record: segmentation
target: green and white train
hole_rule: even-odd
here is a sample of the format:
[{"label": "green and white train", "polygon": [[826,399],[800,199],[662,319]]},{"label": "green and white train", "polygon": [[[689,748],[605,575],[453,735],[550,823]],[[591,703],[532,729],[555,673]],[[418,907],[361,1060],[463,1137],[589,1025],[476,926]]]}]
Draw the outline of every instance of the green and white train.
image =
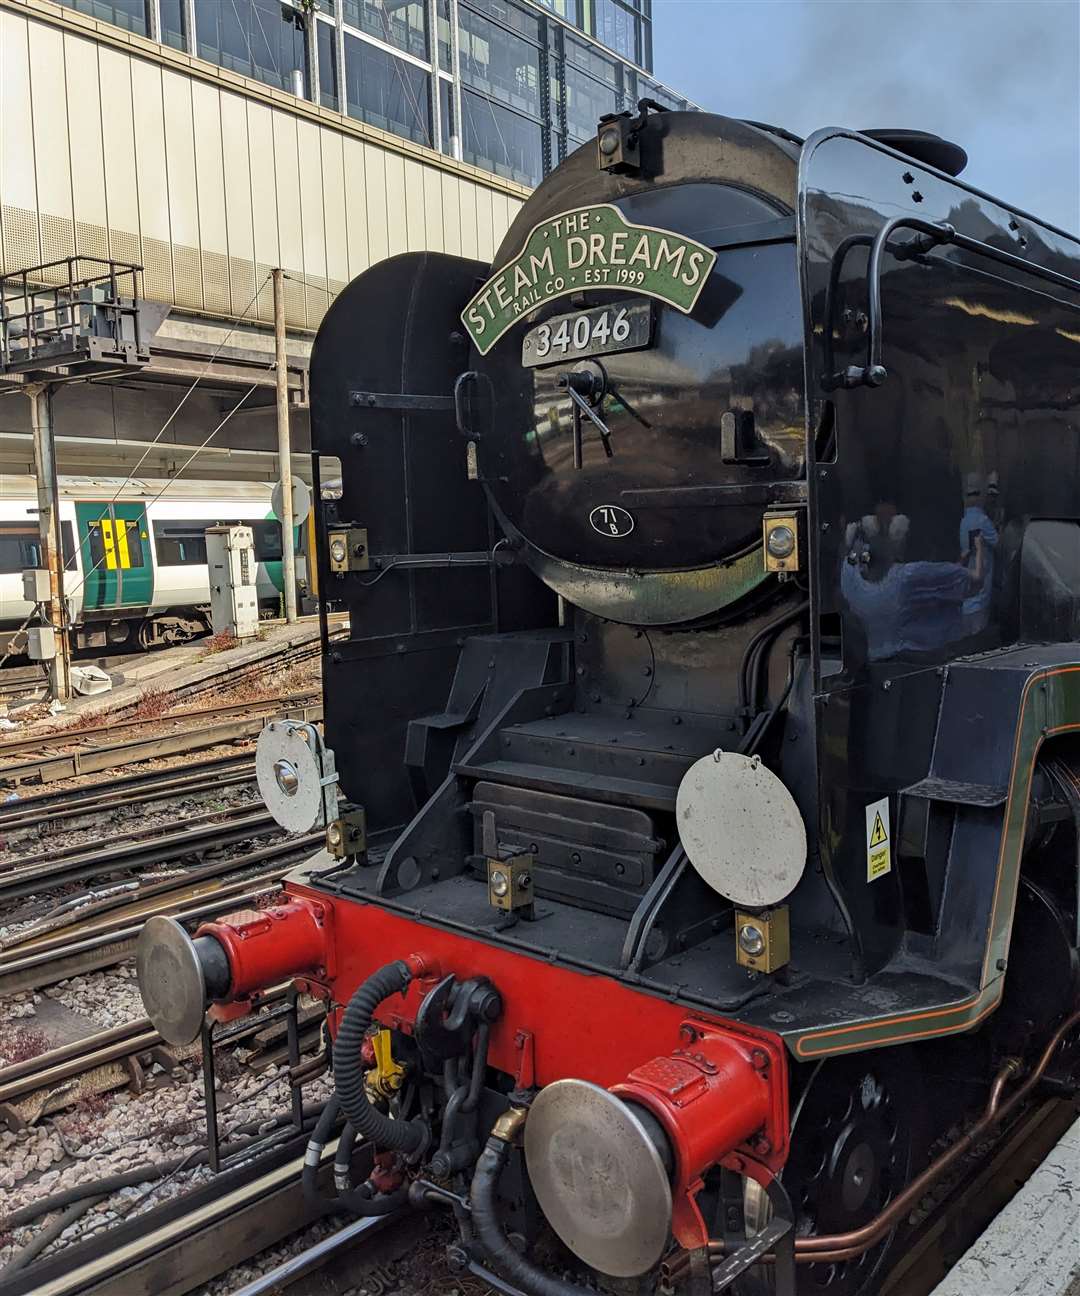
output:
[{"label": "green and white train", "polygon": [[[133,644],[142,647],[180,641],[208,630],[210,599],[205,538],[206,527],[243,522],[254,529],[259,609],[272,614],[278,610],[283,588],[281,526],[271,512],[271,485],[262,483],[135,479],[61,478],[59,483],[65,593],[75,646],[92,647]],[[8,475],[0,481],[0,649],[5,650],[34,607],[23,598],[22,570],[41,566],[36,489],[33,477]],[[307,589],[306,525],[296,528],[297,578],[301,593]]]}]

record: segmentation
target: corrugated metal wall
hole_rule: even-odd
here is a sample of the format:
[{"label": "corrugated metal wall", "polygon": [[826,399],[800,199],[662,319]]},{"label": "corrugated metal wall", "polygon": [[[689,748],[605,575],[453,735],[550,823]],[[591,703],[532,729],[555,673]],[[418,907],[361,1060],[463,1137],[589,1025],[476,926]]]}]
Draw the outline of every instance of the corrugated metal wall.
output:
[{"label": "corrugated metal wall", "polygon": [[269,270],[279,264],[293,277],[287,282],[287,322],[294,327],[315,328],[331,295],[373,262],[402,251],[431,249],[488,260],[522,202],[521,192],[433,156],[430,163],[371,128],[345,123],[339,129],[273,103],[263,89],[231,89],[171,66],[169,52],[129,37],[132,50],[93,34],[94,23],[61,15],[53,22],[0,6],[0,263],[7,272],[76,253],[110,257],[145,266],[145,296],[186,308],[266,320],[272,318]]}]

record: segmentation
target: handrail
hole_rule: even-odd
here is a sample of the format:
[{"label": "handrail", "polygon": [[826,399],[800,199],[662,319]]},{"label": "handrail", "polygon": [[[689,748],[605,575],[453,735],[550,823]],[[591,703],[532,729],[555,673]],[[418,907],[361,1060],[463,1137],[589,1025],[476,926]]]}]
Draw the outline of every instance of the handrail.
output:
[{"label": "handrail", "polygon": [[[1080,280],[1031,262],[1022,257],[961,233],[948,222],[933,222],[907,215],[894,218],[884,225],[873,239],[867,270],[868,328],[866,365],[855,365],[824,376],[821,382],[826,390],[881,386],[889,375],[882,359],[883,315],[881,301],[881,266],[889,241],[899,229],[910,229],[923,236],[894,249],[893,254],[900,260],[924,254],[939,246],[948,244],[984,257],[1072,291],[1080,292]],[[853,245],[867,241],[868,236],[855,235],[841,243],[834,258],[826,306],[826,358],[831,362],[832,301],[838,281],[843,259]]]}]

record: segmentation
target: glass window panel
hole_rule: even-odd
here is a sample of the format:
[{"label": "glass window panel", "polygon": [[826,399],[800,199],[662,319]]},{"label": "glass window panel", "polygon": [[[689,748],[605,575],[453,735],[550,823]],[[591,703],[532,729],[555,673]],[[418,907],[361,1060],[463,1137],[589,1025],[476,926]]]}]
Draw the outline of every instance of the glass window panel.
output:
[{"label": "glass window panel", "polygon": [[[255,557],[258,562],[280,562],[282,558],[282,531],[280,522],[275,520],[244,523],[253,527]],[[300,552],[301,528],[294,528],[294,552]]]},{"label": "glass window panel", "polygon": [[638,20],[633,13],[614,0],[594,0],[595,12],[595,35],[597,40],[625,57],[638,61],[638,45],[637,32]]},{"label": "glass window panel", "polygon": [[600,116],[619,110],[618,96],[615,90],[583,75],[571,66],[565,69],[567,126],[570,136],[579,141],[588,140],[595,136]]},{"label": "glass window panel", "polygon": [[469,91],[463,91],[463,159],[468,162],[526,185],[536,185],[542,177],[543,161],[543,132],[540,126]]},{"label": "glass window panel", "polygon": [[336,47],[336,29],[329,23],[320,21],[316,23],[320,100],[323,106],[337,110],[339,105]]},{"label": "glass window panel", "polygon": [[61,521],[61,538],[65,570],[76,570],[77,566],[75,541],[72,523],[68,521]]},{"label": "glass window panel", "polygon": [[156,559],[159,566],[192,565],[204,565],[207,561],[205,529],[216,524],[211,520],[197,521],[154,522],[154,536]]},{"label": "glass window panel", "polygon": [[332,16],[336,13],[335,6],[335,0],[316,0],[316,5],[317,9],[326,14]]},{"label": "glass window panel", "polygon": [[125,525],[128,556],[127,568],[140,568],[144,566],[145,562],[140,534],[141,522],[133,520],[121,521],[117,520],[116,526]]},{"label": "glass window panel", "polygon": [[652,98],[664,106],[676,111],[686,109],[686,102],[658,84],[641,76],[639,82],[640,96]]},{"label": "glass window panel", "polygon": [[97,570],[104,566],[106,558],[102,529],[100,521],[89,522],[88,533],[90,556],[90,569]]},{"label": "glass window panel", "polygon": [[591,45],[576,38],[567,32],[565,36],[565,54],[566,60],[597,78],[605,81],[613,86],[617,85],[617,68],[614,59]]},{"label": "glass window panel", "polygon": [[0,574],[14,574],[26,569],[41,567],[41,553],[39,536],[35,529],[0,525]]},{"label": "glass window panel", "polygon": [[576,0],[538,0],[538,2],[567,21],[576,23]]},{"label": "glass window panel", "polygon": [[407,63],[364,41],[345,34],[345,67],[346,111],[351,116],[425,145],[431,145],[430,75],[423,70]]},{"label": "glass window panel", "polygon": [[163,43],[182,50],[187,49],[187,39],[185,15],[186,7],[183,0],[160,0],[161,39]]},{"label": "glass window panel", "polygon": [[455,135],[453,115],[453,83],[439,77],[439,104],[441,127],[441,139],[442,151],[449,156],[458,156],[460,148],[460,141],[456,141],[459,147],[455,148]]},{"label": "glass window panel", "polygon": [[146,0],[60,0],[66,5],[99,20],[107,22],[144,35],[149,31]]},{"label": "glass window panel", "polygon": [[[507,0],[469,0],[469,8],[486,14],[505,26],[533,41],[539,43],[540,39],[540,19],[531,13]],[[463,17],[465,12],[463,7],[460,11]]]},{"label": "glass window panel", "polygon": [[521,39],[484,18],[461,7],[459,11],[460,68],[463,81],[476,87],[519,110],[540,117],[543,108],[540,90],[539,50]]},{"label": "glass window panel", "polygon": [[437,0],[437,38],[439,66],[445,71],[452,72],[451,22],[450,11],[450,0]]},{"label": "glass window panel", "polygon": [[343,16],[345,22],[385,42],[423,59],[428,58],[426,3],[422,0],[343,0]]},{"label": "glass window panel", "polygon": [[199,56],[236,72],[292,92],[308,93],[305,50],[306,36],[302,17],[283,5],[279,0],[195,0],[197,51]]}]

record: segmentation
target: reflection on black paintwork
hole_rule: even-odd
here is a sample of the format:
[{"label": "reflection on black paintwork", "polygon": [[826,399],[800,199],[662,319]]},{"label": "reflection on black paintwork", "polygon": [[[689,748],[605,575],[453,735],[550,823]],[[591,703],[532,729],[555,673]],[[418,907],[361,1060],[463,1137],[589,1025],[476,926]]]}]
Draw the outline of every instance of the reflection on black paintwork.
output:
[{"label": "reflection on black paintwork", "polygon": [[880,503],[875,511],[848,525],[845,532],[846,551],[840,574],[841,590],[848,610],[860,622],[865,639],[867,661],[874,662],[930,654],[984,630],[988,622],[993,578],[994,551],[999,540],[996,528],[982,506],[982,483],[975,473],[969,476],[969,503],[961,517],[959,555],[957,561],[910,561],[906,558],[911,522],[890,503]]}]

